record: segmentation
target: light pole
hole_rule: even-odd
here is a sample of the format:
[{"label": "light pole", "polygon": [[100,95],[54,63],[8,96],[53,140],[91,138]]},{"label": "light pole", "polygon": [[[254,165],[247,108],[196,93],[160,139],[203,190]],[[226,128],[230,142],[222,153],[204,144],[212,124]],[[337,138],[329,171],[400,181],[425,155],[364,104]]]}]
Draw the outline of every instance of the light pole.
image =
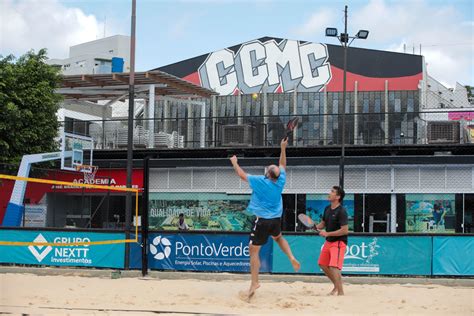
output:
[{"label": "light pole", "polygon": [[341,153],[339,167],[339,186],[344,189],[344,171],[345,149],[345,136],[346,98],[346,82],[347,60],[347,47],[351,44],[355,38],[363,39],[367,39],[369,31],[365,30],[361,30],[354,36],[349,36],[347,30],[347,17],[348,7],[346,4],[344,12],[345,19],[344,20],[344,32],[339,35],[336,28],[326,28],[326,36],[331,37],[337,37],[343,47],[343,103],[342,124],[342,128]]},{"label": "light pole", "polygon": [[[132,0],[131,25],[130,61],[129,86],[129,100],[128,123],[127,162],[127,170],[126,187],[131,189],[132,185],[133,159],[133,138],[134,102],[134,97],[135,89],[134,85],[135,73],[135,41],[136,19],[136,0]],[[130,239],[130,235],[132,200],[131,192],[127,192],[126,199],[125,221],[126,239]],[[125,268],[128,269],[129,263],[129,259],[130,243],[125,243]],[[138,221],[138,218],[134,220]]]}]

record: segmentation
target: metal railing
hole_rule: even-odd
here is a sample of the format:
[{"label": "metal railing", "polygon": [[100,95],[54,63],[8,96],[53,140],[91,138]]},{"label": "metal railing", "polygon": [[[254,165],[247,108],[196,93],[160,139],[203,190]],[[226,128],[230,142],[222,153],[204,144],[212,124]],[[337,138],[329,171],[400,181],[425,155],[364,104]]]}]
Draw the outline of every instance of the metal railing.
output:
[{"label": "metal railing", "polygon": [[[183,148],[238,147],[269,147],[278,146],[280,141],[285,135],[285,125],[292,116],[271,115],[267,116],[247,116],[219,117],[134,119],[133,138],[134,148]],[[422,144],[458,144],[474,142],[474,123],[471,116],[464,117],[459,115],[454,118],[445,111],[426,111],[424,112],[355,113],[346,114],[345,131],[346,145],[399,145]],[[299,147],[340,145],[342,137],[342,114],[319,114],[317,115],[299,115],[299,125],[290,138],[291,145]],[[126,149],[128,124],[126,119],[106,120],[76,121],[60,125],[65,132],[91,136],[94,140],[96,149]]]}]

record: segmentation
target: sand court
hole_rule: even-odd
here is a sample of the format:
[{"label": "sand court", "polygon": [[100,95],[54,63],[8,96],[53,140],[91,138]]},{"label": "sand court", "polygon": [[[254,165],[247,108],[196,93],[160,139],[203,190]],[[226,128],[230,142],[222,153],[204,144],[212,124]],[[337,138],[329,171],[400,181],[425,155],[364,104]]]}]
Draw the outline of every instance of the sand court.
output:
[{"label": "sand court", "polygon": [[152,315],[157,313],[169,315],[196,314],[232,314],[245,315],[249,314],[286,315],[397,315],[407,314],[414,315],[474,315],[474,287],[445,286],[436,284],[352,284],[346,280],[345,285],[346,297],[330,297],[326,296],[331,289],[330,283],[316,283],[299,281],[289,282],[262,280],[260,288],[249,304],[239,299],[238,291],[247,289],[248,281],[240,280],[224,280],[220,281],[189,279],[149,279],[127,278],[115,279],[95,277],[63,276],[41,276],[29,274],[6,273],[0,275],[1,292],[0,311],[20,314],[51,315],[79,314],[100,315]]}]

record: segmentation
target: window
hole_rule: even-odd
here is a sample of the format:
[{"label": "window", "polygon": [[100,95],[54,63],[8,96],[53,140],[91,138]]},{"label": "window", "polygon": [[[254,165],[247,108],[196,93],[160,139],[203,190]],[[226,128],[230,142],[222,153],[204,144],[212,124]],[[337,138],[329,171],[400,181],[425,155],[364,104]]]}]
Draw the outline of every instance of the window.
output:
[{"label": "window", "polygon": [[334,114],[338,114],[339,113],[338,109],[339,111],[338,106],[339,108],[338,100],[336,99],[334,100],[333,101],[333,109],[332,113]]},{"label": "window", "polygon": [[364,224],[363,228],[364,232],[386,232],[389,225],[386,220],[390,218],[387,215],[391,213],[391,194],[365,194],[362,202],[363,204],[363,218]]},{"label": "window", "polygon": [[379,99],[375,99],[375,103],[374,112],[377,113],[381,113],[381,100]]},{"label": "window", "polygon": [[463,228],[463,232],[466,233],[474,233],[474,220],[473,222],[474,216],[474,194],[465,194],[464,197],[464,209]]},{"label": "window", "polygon": [[369,113],[369,101],[368,99],[364,99],[363,102],[363,113]]},{"label": "window", "polygon": [[346,95],[345,108],[345,113],[351,113],[351,104],[355,103],[354,102],[352,96],[354,95],[350,94],[348,94]]},{"label": "window", "polygon": [[414,112],[414,100],[411,98],[410,97],[407,101],[407,112]]},{"label": "window", "polygon": [[401,100],[399,99],[395,99],[394,104],[395,105],[394,110],[396,112],[401,112]]},{"label": "window", "polygon": [[455,194],[406,194],[406,232],[425,233],[455,233]]},{"label": "window", "polygon": [[89,136],[89,126],[90,122],[76,119],[75,118],[65,117],[64,124],[64,132],[82,135]]}]

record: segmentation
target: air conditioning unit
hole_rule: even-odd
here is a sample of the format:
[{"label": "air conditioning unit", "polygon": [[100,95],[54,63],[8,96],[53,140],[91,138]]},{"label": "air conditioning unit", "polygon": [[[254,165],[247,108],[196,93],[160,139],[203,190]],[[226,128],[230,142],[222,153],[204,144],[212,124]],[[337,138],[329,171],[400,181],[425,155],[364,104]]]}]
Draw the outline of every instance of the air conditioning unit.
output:
[{"label": "air conditioning unit", "polygon": [[256,127],[249,125],[223,125],[222,128],[222,146],[230,146],[228,147],[237,146],[249,146],[249,147],[253,145],[253,140],[256,134]]},{"label": "air conditioning unit", "polygon": [[428,122],[428,143],[431,144],[454,143],[460,143],[460,125],[458,121],[438,121],[436,122]]}]

